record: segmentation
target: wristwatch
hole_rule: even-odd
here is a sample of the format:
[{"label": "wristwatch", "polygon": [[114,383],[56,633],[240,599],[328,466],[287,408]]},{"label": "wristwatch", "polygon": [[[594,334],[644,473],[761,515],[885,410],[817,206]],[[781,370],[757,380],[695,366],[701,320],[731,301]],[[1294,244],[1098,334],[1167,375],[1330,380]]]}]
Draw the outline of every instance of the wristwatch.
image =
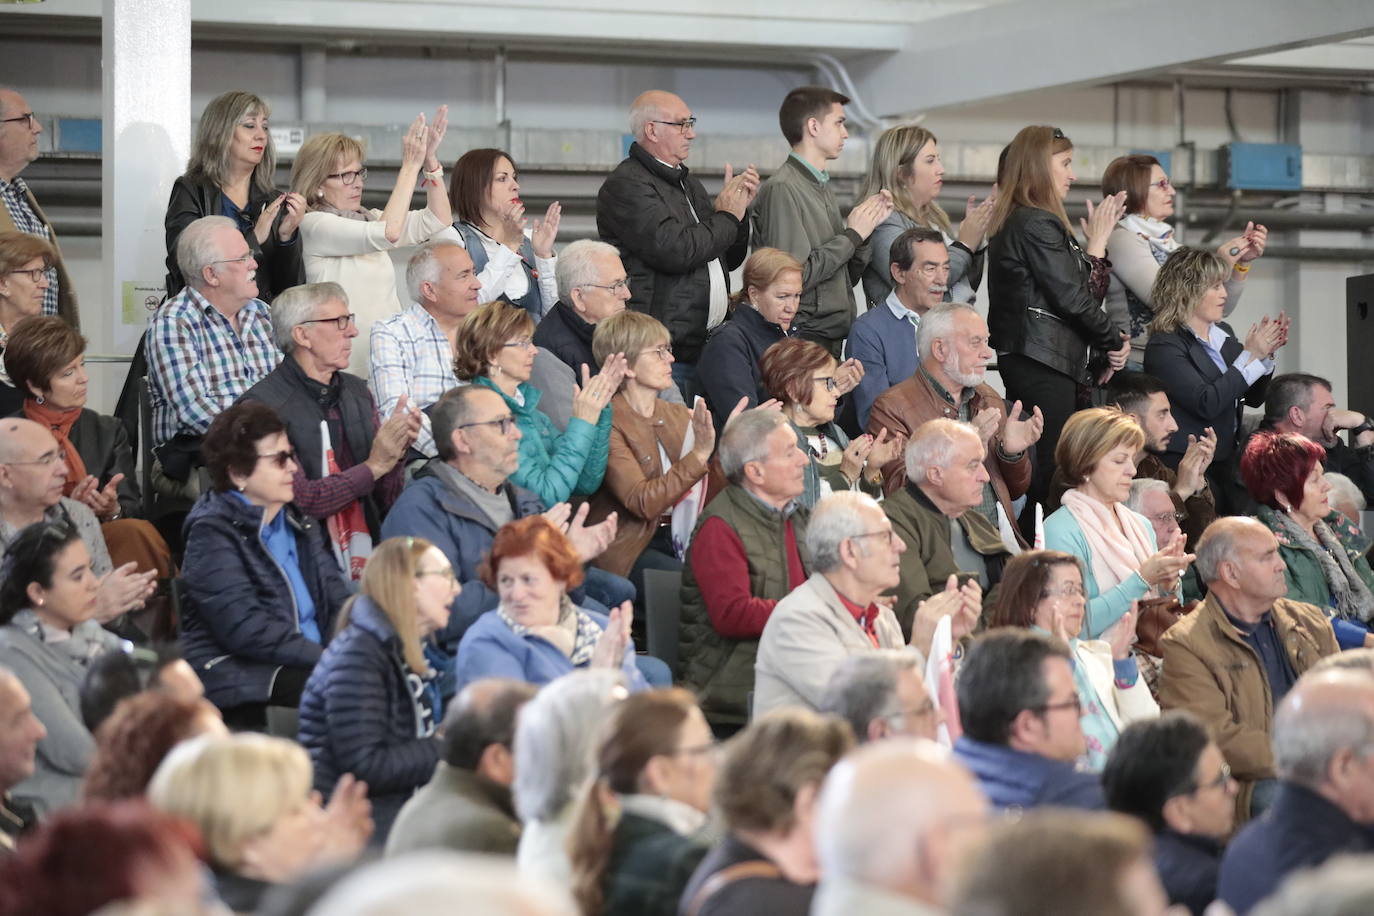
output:
[{"label": "wristwatch", "polygon": [[1349,431],[1352,441],[1360,434],[1367,431],[1374,431],[1374,419],[1366,417],[1362,423],[1357,426],[1350,428]]}]

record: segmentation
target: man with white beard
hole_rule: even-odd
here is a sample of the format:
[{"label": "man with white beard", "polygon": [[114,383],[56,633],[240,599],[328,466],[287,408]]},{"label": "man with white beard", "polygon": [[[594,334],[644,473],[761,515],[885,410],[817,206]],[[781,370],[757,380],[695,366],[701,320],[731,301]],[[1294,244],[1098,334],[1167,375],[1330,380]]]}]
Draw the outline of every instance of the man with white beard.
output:
[{"label": "man with white beard", "polygon": [[947,298],[950,259],[943,237],[938,231],[918,227],[905,230],[893,241],[889,254],[893,288],[883,303],[876,304],[857,319],[851,329],[846,354],[863,362],[865,374],[854,394],[860,426],[867,425],[874,401],[888,388],[905,380],[916,370],[918,359],[916,336],[923,316]]},{"label": "man with white beard", "polygon": [[[1009,519],[1014,518],[1010,502],[1024,494],[1031,478],[1031,461],[1027,451],[1042,436],[1044,420],[1038,407],[1023,419],[1020,402],[1013,403],[1009,415],[1002,397],[984,382],[986,367],[995,355],[988,345],[988,325],[975,309],[967,304],[949,303],[932,308],[923,318],[916,338],[921,362],[908,379],[888,389],[874,403],[867,428],[873,433],[886,426],[890,435],[910,436],[927,421],[941,417],[971,423],[978,431],[986,451],[985,464],[989,478],[984,487],[983,502],[977,507],[995,526],[998,522],[995,506],[1001,504]],[[890,495],[906,484],[904,459],[899,458],[883,468],[884,490]]]}]

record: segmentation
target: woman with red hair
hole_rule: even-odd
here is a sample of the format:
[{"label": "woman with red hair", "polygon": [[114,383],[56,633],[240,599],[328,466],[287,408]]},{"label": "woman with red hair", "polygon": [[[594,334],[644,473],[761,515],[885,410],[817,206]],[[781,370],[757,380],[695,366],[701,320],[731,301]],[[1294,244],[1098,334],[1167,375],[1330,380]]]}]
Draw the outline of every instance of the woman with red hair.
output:
[{"label": "woman with red hair", "polygon": [[1298,434],[1259,433],[1251,438],[1242,456],[1240,472],[1252,497],[1261,504],[1256,517],[1275,534],[1286,566],[1287,598],[1315,605],[1327,611],[1341,649],[1374,645],[1369,625],[1374,618],[1374,572],[1365,556],[1372,542],[1329,505],[1330,486],[1323,472],[1324,449],[1317,443]]},{"label": "woman with red hair", "polygon": [[633,690],[648,686],[637,666],[630,634],[633,612],[629,600],[611,611],[609,617],[574,606],[567,593],[583,582],[581,557],[561,530],[542,515],[522,518],[505,525],[496,536],[479,572],[483,583],[499,594],[499,607],[482,615],[466,632],[459,646],[456,666],[458,690],[470,682],[485,677],[507,677],[541,685],[578,668],[621,668]]}]

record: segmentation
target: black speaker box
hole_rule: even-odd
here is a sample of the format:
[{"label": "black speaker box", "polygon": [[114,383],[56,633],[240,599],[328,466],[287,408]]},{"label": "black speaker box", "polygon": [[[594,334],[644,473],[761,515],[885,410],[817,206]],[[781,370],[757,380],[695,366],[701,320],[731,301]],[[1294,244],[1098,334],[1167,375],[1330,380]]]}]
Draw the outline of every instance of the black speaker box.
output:
[{"label": "black speaker box", "polygon": [[1374,274],[1347,277],[1346,286],[1347,304],[1346,343],[1348,374],[1348,396],[1345,406],[1367,414],[1374,411]]}]

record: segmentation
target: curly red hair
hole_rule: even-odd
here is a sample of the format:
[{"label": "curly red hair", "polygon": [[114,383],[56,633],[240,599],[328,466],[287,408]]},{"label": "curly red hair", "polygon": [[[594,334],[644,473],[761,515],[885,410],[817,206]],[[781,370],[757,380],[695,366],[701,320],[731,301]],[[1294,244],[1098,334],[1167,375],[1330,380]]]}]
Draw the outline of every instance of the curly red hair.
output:
[{"label": "curly red hair", "polygon": [[478,570],[483,583],[493,590],[497,590],[496,581],[501,562],[507,558],[533,556],[542,563],[554,579],[563,583],[566,589],[571,590],[580,585],[584,578],[582,559],[565,534],[543,515],[533,515],[510,522],[499,530],[485,559]]},{"label": "curly red hair", "polygon": [[88,768],[82,794],[86,800],[112,801],[143,796],[155,771],[172,747],[196,733],[196,719],[205,713],[201,705],[180,700],[158,690],[148,690],[123,700],[97,731],[95,752]]},{"label": "curly red hair", "polygon": [[1305,484],[1314,467],[1324,462],[1326,452],[1321,445],[1299,434],[1291,433],[1260,432],[1252,436],[1243,453],[1240,465],[1241,476],[1251,496],[1258,502],[1275,509],[1281,509],[1276,494],[1282,494],[1293,508],[1300,506],[1303,500]]}]

